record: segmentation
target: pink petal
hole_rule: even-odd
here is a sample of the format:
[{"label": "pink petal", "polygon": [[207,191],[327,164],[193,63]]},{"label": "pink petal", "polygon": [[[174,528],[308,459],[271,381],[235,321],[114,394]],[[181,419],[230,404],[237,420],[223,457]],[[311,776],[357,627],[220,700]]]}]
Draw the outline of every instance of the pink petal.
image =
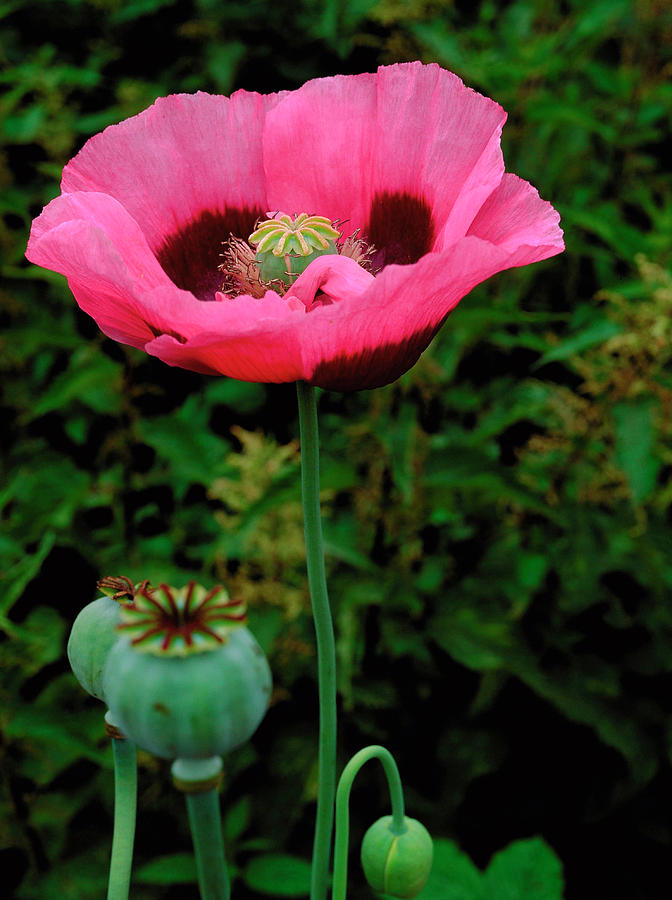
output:
[{"label": "pink petal", "polygon": [[261,329],[259,333],[243,335],[226,335],[205,333],[183,345],[169,335],[163,335],[147,345],[145,350],[168,364],[209,375],[222,374],[245,381],[265,383],[295,382],[303,377],[299,347],[289,332],[283,335],[281,344],[275,332],[265,333]]},{"label": "pink petal", "polygon": [[[375,280],[373,275],[364,269],[351,258],[342,256],[328,255],[315,259],[287,292],[286,299],[297,298],[309,310],[314,303],[343,303],[349,300],[355,306],[355,298],[364,293]],[[324,300],[315,299],[319,291],[324,295]]]},{"label": "pink petal", "polygon": [[230,232],[247,238],[257,217],[268,210],[261,152],[261,136],[265,114],[277,104],[282,94],[262,95],[240,91],[229,98],[205,94],[177,95],[157,100],[153,106],[138,115],[112,126],[90,139],[63,171],[62,192],[95,191],[106,193],[118,200],[141,227],[148,243],[175,284],[209,300],[216,286],[212,276],[220,260],[221,242],[227,240]]},{"label": "pink petal", "polygon": [[306,316],[305,308],[297,309],[272,292],[260,300],[249,297],[239,297],[232,301],[204,304],[204,316],[212,318],[211,330],[204,329],[185,341],[176,339],[166,334],[146,345],[145,350],[169,364],[206,374],[224,374],[244,381],[276,383],[293,381],[304,378],[304,369],[296,324]]},{"label": "pink petal", "polygon": [[536,257],[532,253],[526,262],[533,262],[547,257],[546,248],[553,247],[556,253],[564,250],[563,233],[559,225],[560,217],[551,204],[541,199],[536,188],[513,174],[506,174],[500,184],[485,202],[473,222],[468,233],[512,251],[522,245],[542,248],[543,255]]},{"label": "pink petal", "polygon": [[28,259],[47,268],[52,268],[66,275],[76,275],[80,266],[95,267],[98,262],[95,253],[85,253],[86,245],[72,246],[65,237],[66,232],[58,231],[59,226],[69,222],[86,223],[106,235],[109,241],[123,259],[126,271],[125,276],[135,281],[140,290],[149,290],[169,280],[151,251],[139,226],[118,201],[106,194],[86,191],[62,195],[54,199],[33,222],[26,252]]},{"label": "pink petal", "polygon": [[287,96],[268,114],[263,138],[269,207],[348,220],[345,232],[359,228],[381,250],[388,244],[414,246],[414,252],[402,262],[413,262],[432,249],[441,249],[465,234],[481,204],[500,182],[504,169],[499,140],[506,115],[499,105],[464,86],[460,79],[434,65],[411,63],[379,68],[377,75],[340,76],[314,80]]},{"label": "pink petal", "polygon": [[115,340],[141,348],[162,330],[160,323],[151,319],[142,299],[161,285],[179,294],[151,252],[138,225],[114,198],[95,192],[78,192],[59,196],[53,200],[33,223],[26,253],[30,261],[65,275],[79,306],[95,319],[104,333]]},{"label": "pink petal", "polygon": [[72,220],[57,226],[32,244],[28,257],[32,261],[65,275],[71,290],[81,308],[94,318],[103,332],[113,339],[140,348],[153,337],[153,332],[134,296],[135,285],[121,257],[105,234],[98,228],[81,220]]},{"label": "pink petal", "polygon": [[556,229],[545,244],[500,247],[473,236],[465,237],[441,254],[430,254],[413,266],[390,266],[383,271],[363,294],[352,300],[314,310],[306,316],[303,343],[304,362],[312,371],[308,381],[321,387],[342,390],[378,387],[393,381],[414,364],[455,306],[476,285],[503,269],[522,265],[557,254],[561,250]]},{"label": "pink petal", "polygon": [[[188,326],[192,334],[184,343],[164,335],[147,346],[147,351],[174,365],[211,374],[220,373],[243,380],[276,382],[303,379],[326,389],[351,390],[379,387],[396,379],[414,364],[460,299],[479,283],[504,268],[521,265],[559,253],[556,235],[550,234],[549,243],[505,248],[470,235],[440,254],[430,254],[413,266],[389,266],[374,279],[362,269],[356,274],[352,259],[329,255],[313,262],[284,299],[269,293],[260,301],[245,297],[216,304],[198,304],[202,316]],[[325,294],[327,304],[310,303],[317,290]],[[199,334],[197,329],[207,318],[209,325]],[[297,299],[301,301],[301,311],[292,304]]]},{"label": "pink petal", "polygon": [[357,296],[366,290],[375,279],[350,258],[338,256],[327,256],[316,259],[297,280],[290,291],[282,298],[269,290],[262,299],[256,299],[245,295],[212,303],[179,303],[169,314],[163,298],[157,297],[158,304],[154,314],[165,313],[183,339],[161,336],[144,348],[168,363],[208,374],[224,374],[243,380],[269,382],[282,382],[306,378],[313,369],[305,366],[302,342],[309,341],[312,328],[308,308],[313,307],[317,293],[334,311],[346,303],[353,305]]}]

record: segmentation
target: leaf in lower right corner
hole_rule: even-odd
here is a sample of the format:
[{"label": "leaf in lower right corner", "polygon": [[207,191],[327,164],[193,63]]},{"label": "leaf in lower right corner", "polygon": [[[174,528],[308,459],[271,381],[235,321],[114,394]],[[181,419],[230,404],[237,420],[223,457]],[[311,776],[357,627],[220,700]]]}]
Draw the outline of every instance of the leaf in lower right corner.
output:
[{"label": "leaf in lower right corner", "polygon": [[428,883],[418,896],[416,900],[484,900],[488,895],[483,892],[484,882],[482,874],[465,853],[451,840],[436,837],[434,841],[434,861]]},{"label": "leaf in lower right corner", "polygon": [[492,900],[563,900],[563,879],[562,864],[551,848],[539,837],[514,842],[494,856],[484,875],[486,894]]}]

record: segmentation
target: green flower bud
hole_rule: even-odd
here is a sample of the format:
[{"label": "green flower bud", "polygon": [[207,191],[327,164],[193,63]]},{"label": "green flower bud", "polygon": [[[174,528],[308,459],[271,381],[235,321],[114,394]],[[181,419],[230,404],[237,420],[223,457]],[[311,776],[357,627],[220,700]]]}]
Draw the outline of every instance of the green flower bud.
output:
[{"label": "green flower bud", "polygon": [[257,247],[257,252],[254,258],[258,266],[261,281],[267,283],[278,280],[289,286],[308,266],[318,256],[338,253],[335,241],[340,235],[325,216],[309,216],[303,213],[293,218],[285,213],[279,213],[274,217],[260,223],[249,238],[250,244]]},{"label": "green flower bud", "polygon": [[139,746],[159,756],[171,759],[199,759],[221,755],[248,740],[260,723],[268,706],[271,690],[271,674],[264,653],[244,624],[245,617],[240,603],[230,601],[223,587],[218,586],[209,592],[192,582],[178,591],[161,584],[155,591],[139,592],[132,605],[123,609],[119,630],[122,635],[110,652],[104,669],[103,682],[106,699],[115,720],[125,734]]},{"label": "green flower bud", "polygon": [[402,834],[392,830],[392,815],[381,818],[368,829],[364,837],[361,850],[361,861],[367,881],[374,890],[399,898],[413,898],[418,895],[427,882],[432,867],[433,849],[432,839],[423,825],[415,819],[406,817],[404,821],[406,829]]},{"label": "green flower bud", "polygon": [[118,638],[117,626],[120,621],[120,603],[132,600],[136,590],[147,583],[144,582],[136,586],[125,576],[107,577],[98,582],[98,587],[106,595],[89,604],[82,609],[73,623],[67,647],[68,657],[73,673],[81,685],[89,694],[105,702],[102,681],[103,670],[109,651]]}]

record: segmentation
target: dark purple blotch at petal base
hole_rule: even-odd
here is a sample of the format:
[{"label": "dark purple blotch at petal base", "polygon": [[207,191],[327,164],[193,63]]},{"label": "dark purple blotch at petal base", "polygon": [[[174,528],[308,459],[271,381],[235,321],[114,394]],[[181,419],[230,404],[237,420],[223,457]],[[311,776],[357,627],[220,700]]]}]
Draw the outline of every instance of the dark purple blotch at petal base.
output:
[{"label": "dark purple blotch at petal base", "polygon": [[211,211],[206,210],[165,239],[156,255],[160,264],[175,285],[194,294],[199,299],[205,301],[214,300],[214,293],[222,289],[223,275],[219,267],[223,261],[223,246],[231,235],[246,239],[251,234],[258,219],[264,216],[262,208],[249,208],[245,207]]},{"label": "dark purple blotch at petal base", "polygon": [[375,272],[390,264],[408,265],[416,262],[423,256],[431,251],[435,240],[435,230],[430,206],[425,199],[405,192],[401,193],[382,192],[375,195],[371,205],[368,222],[363,229],[363,236],[376,248],[371,260]]},{"label": "dark purple blotch at petal base", "polygon": [[386,385],[412,367],[426,348],[440,327],[440,323],[415,332],[399,343],[387,343],[352,353],[345,351],[341,354],[318,364],[311,378],[308,379],[309,383],[327,389],[345,391],[376,388]]}]

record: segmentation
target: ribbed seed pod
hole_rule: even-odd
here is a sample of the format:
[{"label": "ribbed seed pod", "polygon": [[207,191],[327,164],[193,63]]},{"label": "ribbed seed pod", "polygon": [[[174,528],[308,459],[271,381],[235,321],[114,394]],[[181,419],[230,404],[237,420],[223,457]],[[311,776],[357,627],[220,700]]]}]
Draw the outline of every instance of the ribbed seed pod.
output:
[{"label": "ribbed seed pod", "polygon": [[117,627],[120,622],[120,604],[132,601],[136,589],[144,587],[144,582],[136,586],[125,576],[103,578],[97,585],[104,595],[83,608],[78,615],[73,624],[67,646],[68,657],[73,673],[81,685],[89,694],[105,702],[102,680],[104,666],[109,652],[119,636]]},{"label": "ribbed seed pod", "polygon": [[294,280],[305,271],[312,261],[320,256],[338,253],[336,246],[333,241],[328,250],[317,250],[305,255],[289,253],[279,257],[271,252],[258,252],[255,256],[255,261],[258,265],[260,276],[263,282],[281,281],[291,286]]},{"label": "ribbed seed pod", "polygon": [[133,604],[122,611],[121,636],[110,652],[104,670],[103,684],[107,702],[114,717],[125,734],[139,746],[165,758],[197,759],[221,755],[248,740],[260,723],[268,706],[271,690],[271,673],[263,651],[244,624],[245,618],[241,605],[231,601],[221,585],[208,592],[193,582],[178,591],[164,585],[137,595]]},{"label": "ribbed seed pod", "polygon": [[309,216],[304,213],[294,217],[279,212],[272,218],[259,223],[249,239],[250,244],[257,247],[255,258],[262,281],[266,283],[280,281],[290,286],[297,277],[304,272],[310,263],[319,256],[339,253],[335,241],[340,235],[327,218],[320,216]]},{"label": "ribbed seed pod", "polygon": [[405,817],[406,831],[400,834],[392,830],[392,816],[385,816],[374,823],[367,831],[362,842],[361,855],[362,864],[367,881],[374,890],[405,900],[416,897],[424,887],[431,871],[433,855],[433,846],[431,837],[423,825],[417,820]]}]

